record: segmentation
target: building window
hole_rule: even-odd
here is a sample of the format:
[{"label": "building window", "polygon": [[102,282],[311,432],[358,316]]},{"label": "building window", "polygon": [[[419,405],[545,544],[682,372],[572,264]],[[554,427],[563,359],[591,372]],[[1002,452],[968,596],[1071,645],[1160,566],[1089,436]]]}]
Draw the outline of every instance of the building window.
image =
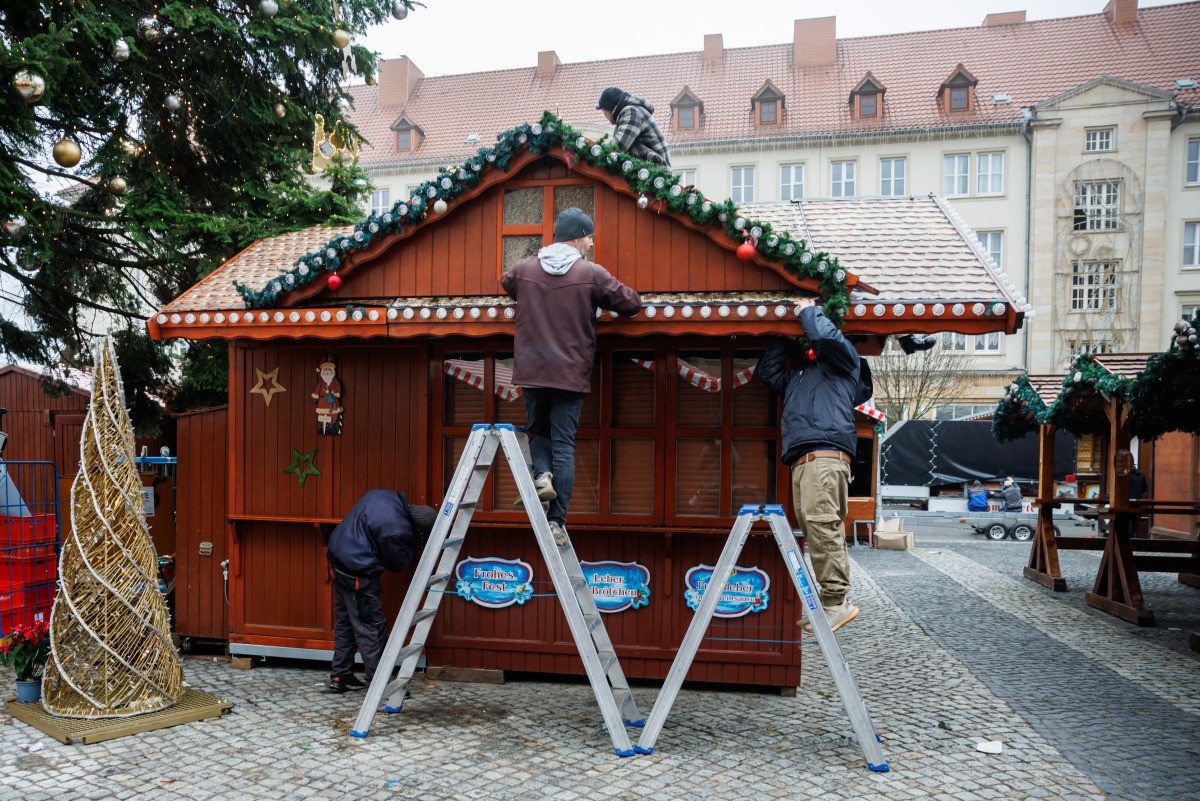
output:
[{"label": "building window", "polygon": [[780,169],[780,199],[784,201],[799,200],[804,196],[804,164],[781,164]]},{"label": "building window", "polygon": [[692,168],[682,169],[678,171],[680,185],[687,187],[696,185],[696,169]]},{"label": "building window", "polygon": [[966,111],[969,107],[969,93],[970,91],[968,87],[950,88],[950,111]]},{"label": "building window", "polygon": [[1003,247],[1003,233],[1000,231],[981,231],[976,233],[979,241],[984,250],[992,260],[998,267],[1002,267]]},{"label": "building window", "polygon": [[408,151],[412,150],[412,130],[401,130],[396,132],[396,147],[397,151]]},{"label": "building window", "polygon": [[1114,139],[1115,129],[1111,127],[1090,129],[1085,132],[1085,152],[1102,152],[1114,150]]},{"label": "building window", "polygon": [[731,168],[731,198],[736,204],[751,203],[755,201],[755,168],[751,166]]},{"label": "building window", "polygon": [[970,159],[969,154],[953,154],[944,156],[944,196],[964,196],[969,194],[969,169]]},{"label": "building window", "polygon": [[1113,230],[1119,228],[1120,194],[1120,183],[1113,181],[1081,182],[1076,184],[1075,192],[1074,231]]},{"label": "building window", "polygon": [[778,122],[778,110],[777,101],[766,101],[759,103],[759,123],[763,125],[772,125]]},{"label": "building window", "polygon": [[1200,304],[1184,304],[1181,309],[1181,318],[1189,321],[1195,318],[1198,313],[1200,313]]},{"label": "building window", "polygon": [[965,353],[967,349],[967,338],[966,334],[954,332],[942,332],[941,348],[945,351],[959,353]]},{"label": "building window", "polygon": [[986,152],[977,154],[977,195],[993,195],[1002,194],[1004,190],[1004,152]]},{"label": "building window", "polygon": [[1187,143],[1186,172],[1186,182],[1191,185],[1200,183],[1200,138],[1190,138]]},{"label": "building window", "polygon": [[880,194],[884,196],[901,196],[906,194],[906,160],[902,158],[890,158],[880,160]]},{"label": "building window", "polygon": [[1098,354],[1111,353],[1115,351],[1115,342],[1103,339],[1095,340],[1085,339],[1072,339],[1068,340],[1068,345],[1072,361],[1079,356],[1086,354]]},{"label": "building window", "polygon": [[375,215],[381,214],[390,208],[390,189],[375,190],[371,193],[370,204],[370,214]]},{"label": "building window", "polygon": [[1200,267],[1200,222],[1187,222],[1185,226],[1183,248],[1183,257],[1182,264],[1184,268],[1195,268]]},{"label": "building window", "polygon": [[856,162],[852,161],[833,161],[831,165],[831,197],[853,197],[856,193],[855,184]]},{"label": "building window", "polygon": [[931,419],[940,420],[969,420],[978,418],[984,415],[991,416],[995,409],[995,403],[981,404],[959,403],[961,404],[947,404],[937,407],[931,415]]},{"label": "building window", "polygon": [[859,116],[864,117],[875,117],[878,112],[878,106],[877,101],[879,97],[875,94],[865,94],[859,96]]},{"label": "building window", "polygon": [[977,353],[1000,353],[1001,336],[1001,332],[988,332],[990,333],[974,336],[974,351]]},{"label": "building window", "polygon": [[1120,261],[1076,261],[1072,266],[1071,283],[1071,312],[1111,311],[1117,309]]},{"label": "building window", "polygon": [[691,129],[695,127],[695,109],[692,107],[682,107],[678,109],[678,127],[681,129]]}]

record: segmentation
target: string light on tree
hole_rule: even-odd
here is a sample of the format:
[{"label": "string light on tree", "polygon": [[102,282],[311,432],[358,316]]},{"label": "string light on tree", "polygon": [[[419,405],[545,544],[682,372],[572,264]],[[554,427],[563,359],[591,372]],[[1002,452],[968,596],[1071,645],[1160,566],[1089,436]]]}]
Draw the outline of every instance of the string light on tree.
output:
[{"label": "string light on tree", "polygon": [[56,163],[65,168],[73,168],[79,163],[82,157],[82,152],[79,145],[70,139],[64,137],[55,144],[53,151],[53,157]]}]

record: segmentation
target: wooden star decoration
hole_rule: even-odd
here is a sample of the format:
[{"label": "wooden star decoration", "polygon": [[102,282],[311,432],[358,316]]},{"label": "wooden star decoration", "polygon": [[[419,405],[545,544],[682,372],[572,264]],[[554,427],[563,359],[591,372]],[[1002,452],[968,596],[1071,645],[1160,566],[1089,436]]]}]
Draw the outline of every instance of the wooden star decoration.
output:
[{"label": "wooden star decoration", "polygon": [[[258,378],[258,382],[250,391],[251,394],[262,394],[266,407],[270,406],[273,395],[277,393],[285,392],[288,390],[278,383],[277,377],[280,368],[276,367],[273,371],[268,372],[255,368]],[[263,384],[267,381],[271,381],[269,387]]]},{"label": "wooden star decoration", "polygon": [[313,461],[318,450],[314,447],[308,454],[303,454],[292,447],[292,462],[289,466],[284,468],[282,472],[296,474],[300,487],[302,488],[307,477],[311,475],[318,476],[322,475],[321,471],[314,466]]}]

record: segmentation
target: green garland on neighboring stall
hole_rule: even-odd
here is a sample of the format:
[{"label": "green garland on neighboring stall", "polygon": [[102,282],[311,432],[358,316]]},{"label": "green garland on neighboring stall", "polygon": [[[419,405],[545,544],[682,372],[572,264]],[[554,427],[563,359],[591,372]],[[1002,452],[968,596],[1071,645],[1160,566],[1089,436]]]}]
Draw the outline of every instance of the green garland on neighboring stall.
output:
[{"label": "green garland on neighboring stall", "polygon": [[323,274],[337,271],[350,251],[366,249],[378,235],[399,234],[426,221],[438,201],[450,203],[476,187],[489,169],[507,170],[510,160],[523,149],[542,155],[559,148],[569,162],[582,161],[625,179],[631,190],[651,202],[660,202],[672,212],[686,214],[696,224],[720,228],[733,242],[752,241],[760,258],[779,263],[794,276],[819,280],[825,314],[837,325],[842,323],[850,305],[845,272],[836,258],[823,251],[809,251],[806,240],[794,238],[784,231],[775,232],[770,224],[742,217],[732,199],[718,203],[706,199],[696,188],[680,184],[680,177],[668,168],[630,156],[605,137],[594,143],[547,110],[539,123],[521,125],[498,135],[496,145],[482,148],[458,167],[442,168],[436,178],[415,188],[411,197],[397,202],[389,211],[372,215],[358,222],[350,235],[337,235],[317,251],[307,253],[259,290],[233,281],[248,308],[272,307],[284,293],[309,284]]},{"label": "green garland on neighboring stall", "polygon": [[1019,375],[1009,387],[1008,391],[998,404],[992,420],[992,434],[1001,443],[1006,443],[1020,438],[1036,430],[1040,425],[1038,418],[1046,409],[1045,403],[1024,375]]},{"label": "green garland on neighboring stall", "polygon": [[1143,440],[1152,440],[1174,430],[1200,435],[1200,347],[1197,342],[1200,314],[1190,319],[1177,321],[1168,351],[1150,356],[1144,369],[1131,379],[1111,374],[1096,362],[1092,354],[1083,353],[1074,360],[1062,382],[1063,389],[1051,404],[1045,405],[1024,375],[1018,377],[997,405],[992,422],[993,435],[1002,443],[1022,437],[1044,424],[1051,424],[1076,434],[1107,433],[1108,422],[1094,412],[1095,394],[1107,399],[1121,397],[1134,408],[1131,423],[1133,434]]}]

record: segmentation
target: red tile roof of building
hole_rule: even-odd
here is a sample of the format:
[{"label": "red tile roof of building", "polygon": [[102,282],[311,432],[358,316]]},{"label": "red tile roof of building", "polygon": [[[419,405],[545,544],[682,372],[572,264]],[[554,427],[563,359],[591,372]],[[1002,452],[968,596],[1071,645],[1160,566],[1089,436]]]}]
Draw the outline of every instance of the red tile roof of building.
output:
[{"label": "red tile roof of building", "polygon": [[[1174,80],[1199,77],[1200,2],[1138,9],[1136,25],[1114,25],[1106,14],[837,40],[835,65],[793,68],[793,43],[725,50],[720,65],[706,67],[703,51],[558,65],[552,76],[537,78],[536,67],[422,78],[405,105],[379,106],[379,86],[352,86],[355,107],[349,116],[372,145],[364,148],[360,158],[364,165],[440,162],[462,159],[519,121],[534,121],[547,109],[571,123],[607,126],[594,104],[605,86],[617,85],[652,102],[671,146],[748,139],[824,136],[917,129],[1021,123],[1022,109],[1106,74],[1172,92],[1181,106],[1200,106],[1200,90],[1177,91]],[[975,106],[971,112],[943,113],[937,101],[938,87],[960,62],[978,81]],[[880,118],[855,119],[845,98],[868,71],[888,88]],[[754,125],[749,100],[768,78],[786,96],[784,118],[766,132]],[[701,127],[694,131],[675,132],[670,125],[670,103],[686,85],[705,106]],[[395,154],[389,127],[404,112],[425,130],[427,136],[417,152]],[[1010,95],[1011,103],[993,104],[993,94]],[[478,144],[464,142],[471,133],[482,134]]]}]

